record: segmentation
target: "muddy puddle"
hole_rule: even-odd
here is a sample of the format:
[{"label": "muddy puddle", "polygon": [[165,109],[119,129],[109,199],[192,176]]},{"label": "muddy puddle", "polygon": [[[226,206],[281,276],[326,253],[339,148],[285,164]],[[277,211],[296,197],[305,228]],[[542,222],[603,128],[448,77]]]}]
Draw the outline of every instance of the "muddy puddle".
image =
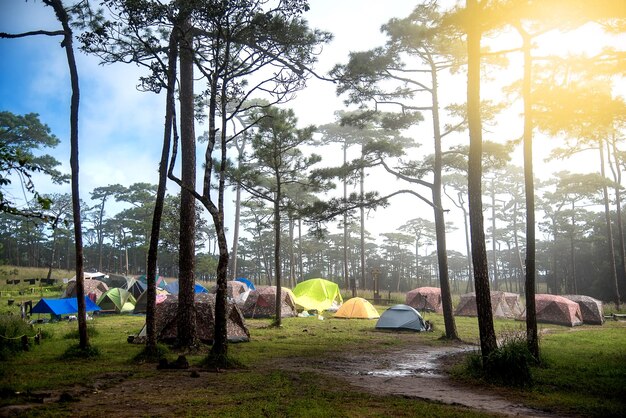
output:
[{"label": "muddy puddle", "polygon": [[[409,353],[405,352],[399,353],[395,361],[386,360],[376,365],[376,368],[368,370],[356,370],[353,374],[360,375],[387,377],[406,377],[411,376],[436,378],[444,376],[442,372],[440,363],[443,356],[474,350],[476,348],[467,346],[469,347],[459,347],[439,349],[435,349],[428,351]],[[370,362],[367,366],[373,366]]]}]

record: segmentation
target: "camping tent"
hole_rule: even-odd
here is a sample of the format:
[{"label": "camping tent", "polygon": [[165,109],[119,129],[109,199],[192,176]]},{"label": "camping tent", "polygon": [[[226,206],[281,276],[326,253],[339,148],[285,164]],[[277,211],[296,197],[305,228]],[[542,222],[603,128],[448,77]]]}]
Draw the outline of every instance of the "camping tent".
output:
[{"label": "camping tent", "polygon": [[[84,287],[84,295],[87,296],[90,294],[93,294],[96,301],[103,294],[110,289],[104,282],[96,279],[83,279]],[[76,280],[70,280],[65,290],[62,295],[62,298],[76,297]]]},{"label": "camping tent", "polygon": [[335,318],[344,318],[349,319],[353,318],[364,319],[375,319],[381,317],[376,309],[370,302],[363,298],[355,297],[344,302],[334,315]]},{"label": "camping tent", "polygon": [[580,308],[583,322],[587,324],[600,325],[604,324],[604,314],[602,301],[596,299],[589,296],[581,295],[564,295],[564,297],[578,304]]},{"label": "camping tent", "polygon": [[[557,325],[572,326],[582,325],[583,322],[580,308],[578,304],[564,297],[555,295],[545,294],[535,294],[536,316],[537,322],[557,324]],[[520,319],[525,319],[525,310],[519,318]]]},{"label": "camping tent", "polygon": [[440,288],[432,287],[420,287],[407,292],[406,297],[405,304],[410,306],[422,312],[426,311],[439,313],[443,313],[441,293]]},{"label": "camping tent", "polygon": [[[164,277],[159,276],[156,280],[156,284],[157,288],[164,289],[167,284],[167,282],[162,278]],[[139,281],[147,285],[147,280],[146,275],[142,275],[138,277],[135,279]]]},{"label": "camping tent", "polygon": [[256,287],[255,286],[249,279],[245,278],[238,278],[234,280],[237,281],[238,281],[243,283],[247,285],[250,290],[255,290]]},{"label": "camping tent", "polygon": [[425,322],[417,310],[410,306],[404,304],[400,304],[391,307],[382,314],[377,322],[375,327],[378,329],[403,330],[426,331],[427,327]]},{"label": "camping tent", "polygon": [[[136,303],[132,313],[146,313],[147,309],[147,290],[140,295],[136,299]],[[163,302],[167,297],[167,292],[161,289],[157,289],[156,300],[156,304]]]},{"label": "camping tent", "polygon": [[[45,314],[48,313],[57,316],[68,314],[74,314],[78,312],[78,308],[77,297],[72,298],[50,299],[42,298],[32,309],[31,313]],[[87,297],[85,296],[86,312],[97,311],[101,309]]]},{"label": "camping tent", "polygon": [[117,288],[110,289],[100,297],[97,302],[98,306],[104,311],[114,311],[118,313],[123,313],[132,312],[135,306],[136,300],[130,292],[124,289]]},{"label": "camping tent", "polygon": [[[245,318],[266,318],[273,317],[276,312],[276,297],[277,290],[276,286],[257,287],[255,290],[251,290],[243,306],[242,311]],[[281,317],[293,317],[297,316],[297,312],[295,304],[295,299],[290,289],[281,287]]]},{"label": "camping tent", "polygon": [[336,283],[320,278],[315,278],[304,281],[297,284],[293,291],[296,300],[296,305],[304,310],[315,310],[319,312],[326,310],[332,310],[339,307],[343,302],[339,287]]},{"label": "camping tent", "polygon": [[[201,342],[212,343],[214,336],[214,331],[215,321],[214,317],[215,307],[215,295],[203,293],[201,294],[196,294],[194,306],[196,311],[196,333]],[[175,342],[177,334],[177,312],[178,298],[170,296],[163,302],[157,305],[155,314],[156,330],[157,339],[162,342],[169,343]],[[233,302],[227,302],[227,337],[229,342],[245,342],[249,341],[250,335],[245,323],[240,309]],[[138,336],[133,339],[133,343],[145,343],[146,329],[145,324]]]},{"label": "camping tent", "polygon": [[[519,296],[515,294],[498,291],[491,291],[490,295],[492,311],[493,316],[497,318],[507,318],[512,319],[517,317],[522,313],[519,303]],[[460,316],[478,316],[476,302],[476,294],[473,292],[462,295],[455,311],[455,315]]]},{"label": "camping tent", "polygon": [[98,279],[106,284],[110,288],[118,287],[121,288],[127,288],[128,282],[132,279],[121,275],[112,274],[108,274]]},{"label": "camping tent", "polygon": [[[163,288],[168,292],[173,295],[178,295],[179,293],[179,282],[177,281],[172,281]],[[208,290],[203,286],[195,282],[194,287],[194,293],[198,294],[199,293],[208,293]]]},{"label": "camping tent", "polygon": [[[250,293],[250,290],[246,284],[240,281],[232,280],[227,281],[227,297],[230,298],[241,307],[243,306]],[[217,285],[213,285],[209,290],[209,293],[214,294],[217,292]]]},{"label": "camping tent", "polygon": [[123,287],[127,290],[136,298],[138,298],[141,294],[147,290],[147,284],[133,278],[131,278],[128,282],[126,287]]}]

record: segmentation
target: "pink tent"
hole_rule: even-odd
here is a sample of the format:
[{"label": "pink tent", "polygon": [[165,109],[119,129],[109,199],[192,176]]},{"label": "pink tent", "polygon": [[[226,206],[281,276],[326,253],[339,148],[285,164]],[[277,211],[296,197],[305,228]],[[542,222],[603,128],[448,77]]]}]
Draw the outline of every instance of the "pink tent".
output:
[{"label": "pink tent", "polygon": [[[583,322],[581,310],[578,304],[564,297],[555,295],[545,294],[536,294],[535,297],[537,322],[554,324],[568,326],[573,326],[582,325]],[[526,318],[525,311],[520,318]]]},{"label": "pink tent", "polygon": [[420,312],[426,311],[439,313],[443,312],[441,295],[441,291],[439,288],[431,287],[420,287],[407,292],[405,304],[410,306],[416,309]]}]

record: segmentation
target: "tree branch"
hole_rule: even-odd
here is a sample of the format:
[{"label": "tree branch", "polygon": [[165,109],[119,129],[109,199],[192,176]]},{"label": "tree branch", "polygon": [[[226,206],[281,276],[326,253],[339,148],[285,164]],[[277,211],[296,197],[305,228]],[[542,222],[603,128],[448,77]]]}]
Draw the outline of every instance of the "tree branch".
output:
[{"label": "tree branch", "polygon": [[16,34],[12,34],[0,32],[0,38],[6,38],[10,39],[19,38],[38,35],[55,36],[64,36],[65,34],[63,30],[51,31],[38,30],[36,31],[32,31]]}]

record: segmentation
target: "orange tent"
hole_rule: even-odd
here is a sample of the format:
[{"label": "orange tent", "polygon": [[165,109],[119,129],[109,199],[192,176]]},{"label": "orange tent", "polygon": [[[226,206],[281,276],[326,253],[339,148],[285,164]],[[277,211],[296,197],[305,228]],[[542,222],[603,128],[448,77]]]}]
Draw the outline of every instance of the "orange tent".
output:
[{"label": "orange tent", "polygon": [[344,302],[334,315],[335,318],[344,318],[348,319],[352,318],[365,319],[375,319],[381,317],[376,309],[370,302],[363,298],[355,297]]}]

